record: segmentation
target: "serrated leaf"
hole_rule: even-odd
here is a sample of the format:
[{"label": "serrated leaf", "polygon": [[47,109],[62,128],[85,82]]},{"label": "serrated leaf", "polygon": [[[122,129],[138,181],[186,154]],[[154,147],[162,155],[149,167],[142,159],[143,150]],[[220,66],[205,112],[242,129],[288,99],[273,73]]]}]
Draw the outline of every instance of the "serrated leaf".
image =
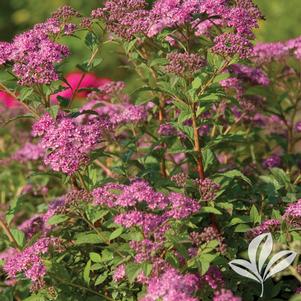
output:
[{"label": "serrated leaf", "polygon": [[20,231],[22,230],[16,229],[10,229],[11,233],[16,241],[18,245],[18,246],[23,247],[25,242],[25,236],[24,232]]},{"label": "serrated leaf", "polygon": [[261,221],[261,217],[255,205],[252,205],[250,212],[250,218],[251,220],[254,224],[262,222]]},{"label": "serrated leaf", "polygon": [[131,263],[126,266],[126,272],[128,279],[130,283],[133,283],[134,281],[141,271],[141,266],[137,264],[133,263]]},{"label": "serrated leaf", "polygon": [[196,90],[201,87],[202,83],[202,79],[200,77],[196,77],[192,82],[192,88]]},{"label": "serrated leaf", "polygon": [[238,177],[240,178],[250,185],[252,185],[252,183],[250,179],[244,175],[241,171],[237,170],[231,170],[229,171],[228,171],[222,174],[224,177],[228,177],[233,178]]},{"label": "serrated leaf", "polygon": [[218,215],[222,215],[222,212],[217,209],[213,207],[202,207],[201,209],[201,213],[212,213]]},{"label": "serrated leaf", "polygon": [[248,223],[250,222],[250,218],[247,216],[241,216],[239,217],[235,217],[230,221],[229,226],[231,226],[239,224]]},{"label": "serrated leaf", "polygon": [[58,105],[54,105],[49,108],[47,110],[53,119],[56,119],[58,113],[60,108]]},{"label": "serrated leaf", "polygon": [[49,218],[47,222],[48,225],[53,225],[62,223],[69,219],[69,217],[68,216],[61,214],[57,214],[59,215],[55,215]]},{"label": "serrated leaf", "polygon": [[116,230],[112,232],[109,238],[109,240],[112,240],[120,236],[123,232],[123,228],[117,228]]},{"label": "serrated leaf", "polygon": [[89,255],[90,259],[94,262],[97,263],[101,262],[101,258],[100,254],[93,252],[92,251]]},{"label": "serrated leaf", "polygon": [[29,297],[23,300],[24,301],[46,301],[46,300],[45,296],[41,295],[42,294],[38,294],[36,295],[32,295]]},{"label": "serrated leaf", "polygon": [[99,285],[105,281],[107,279],[108,275],[107,273],[103,273],[102,275],[98,276],[96,280],[95,281],[95,286]]},{"label": "serrated leaf", "polygon": [[90,272],[91,264],[91,260],[89,260],[86,265],[83,272],[83,277],[85,282],[89,285],[90,281]]},{"label": "serrated leaf", "polygon": [[25,87],[24,87],[20,90],[19,99],[23,101],[24,100],[28,98],[33,92],[33,88]]},{"label": "serrated leaf", "polygon": [[91,233],[81,233],[76,236],[75,244],[77,245],[86,244],[97,244],[105,242],[105,240],[101,239],[97,234]]},{"label": "serrated leaf", "polygon": [[247,232],[250,228],[248,225],[244,224],[240,224],[236,226],[234,230],[234,232],[239,233],[243,233]]}]

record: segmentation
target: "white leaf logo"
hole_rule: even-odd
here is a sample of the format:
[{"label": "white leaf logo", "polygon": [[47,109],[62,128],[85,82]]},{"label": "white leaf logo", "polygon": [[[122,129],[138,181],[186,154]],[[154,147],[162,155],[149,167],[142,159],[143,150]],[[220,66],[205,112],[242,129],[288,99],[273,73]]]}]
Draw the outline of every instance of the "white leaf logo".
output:
[{"label": "white leaf logo", "polygon": [[271,277],[277,273],[285,269],[292,264],[297,254],[295,252],[287,250],[276,253],[267,264],[264,270],[264,266],[272,251],[273,245],[273,241],[271,233],[264,233],[254,238],[249,245],[248,250],[248,256],[250,261],[245,260],[241,259],[236,259],[229,262],[230,267],[237,273],[242,276],[253,280],[261,284],[261,293],[260,297],[264,296],[263,295],[264,289],[264,283],[267,279]]}]

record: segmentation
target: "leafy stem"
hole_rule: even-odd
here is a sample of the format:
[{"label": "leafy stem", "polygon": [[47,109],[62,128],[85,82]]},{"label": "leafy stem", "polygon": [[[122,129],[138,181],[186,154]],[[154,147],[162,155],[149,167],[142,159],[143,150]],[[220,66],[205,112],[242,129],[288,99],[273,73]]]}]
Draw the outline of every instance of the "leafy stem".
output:
[{"label": "leafy stem", "polygon": [[196,153],[197,169],[198,175],[200,179],[204,179],[205,177],[203,162],[201,146],[200,145],[199,135],[198,130],[196,118],[196,103],[195,103],[193,104],[192,105],[192,124],[193,130],[194,146],[194,150]]},{"label": "leafy stem", "polygon": [[21,251],[17,242],[11,232],[7,224],[4,220],[0,218],[0,226],[3,230],[6,235],[11,243],[12,243],[17,250]]},{"label": "leafy stem", "polygon": [[0,81],[0,92],[1,90],[9,94],[10,95],[20,103],[25,109],[31,113],[37,118],[39,118],[39,117],[38,113],[25,103],[19,99],[17,95],[8,88],[2,83]]},{"label": "leafy stem", "polygon": [[107,300],[112,301],[113,301],[113,299],[97,292],[97,291],[91,289],[86,287],[79,284],[74,283],[57,276],[51,273],[52,274],[50,274],[52,278],[62,283],[72,287],[77,288],[101,297]]}]

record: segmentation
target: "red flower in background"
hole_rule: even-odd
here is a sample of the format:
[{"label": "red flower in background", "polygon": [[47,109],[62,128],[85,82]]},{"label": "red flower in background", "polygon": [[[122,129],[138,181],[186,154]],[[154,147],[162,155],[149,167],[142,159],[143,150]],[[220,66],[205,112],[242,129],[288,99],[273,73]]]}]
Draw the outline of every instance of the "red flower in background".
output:
[{"label": "red flower in background", "polygon": [[0,91],[0,103],[4,105],[7,108],[11,108],[19,106],[18,102],[14,97],[7,93],[3,91]]},{"label": "red flower in background", "polygon": [[[110,79],[97,77],[95,74],[91,73],[86,73],[83,78],[83,73],[81,72],[71,72],[73,73],[69,73],[66,77],[66,81],[68,82],[69,86],[65,83],[62,85],[67,88],[66,89],[58,93],[51,96],[51,101],[55,101],[57,100],[57,96],[59,96],[63,97],[67,99],[71,99],[73,94],[76,90],[79,90],[85,88],[97,88],[111,81]],[[76,93],[75,97],[78,98],[82,98],[86,97],[89,92],[90,91],[81,91]]]}]

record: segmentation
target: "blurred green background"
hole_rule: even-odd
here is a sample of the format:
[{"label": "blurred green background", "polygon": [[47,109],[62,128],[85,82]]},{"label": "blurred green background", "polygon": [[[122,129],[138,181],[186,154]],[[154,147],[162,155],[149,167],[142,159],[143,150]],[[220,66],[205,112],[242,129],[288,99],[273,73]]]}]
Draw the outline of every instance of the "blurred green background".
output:
[{"label": "blurred green background", "polygon": [[[77,9],[84,15],[89,15],[92,9],[101,6],[103,0],[8,0],[0,0],[0,40],[9,40],[17,33],[25,30],[29,28],[34,24],[42,21],[49,17],[51,13],[59,7],[65,4],[70,5]],[[301,34],[301,0],[254,0],[266,17],[266,21],[262,21],[259,28],[256,33],[257,41],[271,41],[284,40],[296,37]],[[107,77],[115,80],[124,79],[127,71],[122,66],[124,63],[121,58],[116,56],[116,50],[112,45],[108,45],[103,50],[101,55],[104,60],[97,72],[100,76]],[[73,40],[70,44],[73,55],[64,68],[66,72],[75,70],[75,64],[87,58],[82,55],[88,52],[84,50],[85,45],[77,40]]]}]

